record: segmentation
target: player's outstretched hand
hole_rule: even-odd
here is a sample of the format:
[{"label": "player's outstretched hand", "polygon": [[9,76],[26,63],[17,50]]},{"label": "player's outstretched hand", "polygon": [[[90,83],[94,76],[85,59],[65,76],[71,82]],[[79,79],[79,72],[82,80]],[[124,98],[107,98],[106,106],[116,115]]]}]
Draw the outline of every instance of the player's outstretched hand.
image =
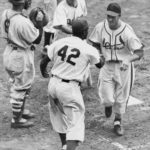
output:
[{"label": "player's outstretched hand", "polygon": [[99,69],[103,67],[105,63],[105,59],[103,55],[100,57],[100,62],[96,64],[95,64],[98,69],[99,67]]}]

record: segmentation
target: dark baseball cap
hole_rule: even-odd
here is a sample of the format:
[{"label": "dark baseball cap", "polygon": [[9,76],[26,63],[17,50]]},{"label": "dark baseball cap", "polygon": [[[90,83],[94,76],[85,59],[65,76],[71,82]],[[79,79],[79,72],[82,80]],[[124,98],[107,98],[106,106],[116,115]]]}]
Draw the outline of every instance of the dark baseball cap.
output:
[{"label": "dark baseball cap", "polygon": [[119,4],[117,3],[110,3],[107,8],[107,10],[106,14],[112,16],[116,16],[121,15],[121,8]]},{"label": "dark baseball cap", "polygon": [[83,19],[79,18],[81,19],[77,19],[72,22],[72,26],[73,34],[80,35],[78,34],[82,34],[85,30],[88,30],[89,26],[87,20]]},{"label": "dark baseball cap", "polygon": [[25,0],[10,0],[8,1],[14,4],[20,4],[25,3]]}]

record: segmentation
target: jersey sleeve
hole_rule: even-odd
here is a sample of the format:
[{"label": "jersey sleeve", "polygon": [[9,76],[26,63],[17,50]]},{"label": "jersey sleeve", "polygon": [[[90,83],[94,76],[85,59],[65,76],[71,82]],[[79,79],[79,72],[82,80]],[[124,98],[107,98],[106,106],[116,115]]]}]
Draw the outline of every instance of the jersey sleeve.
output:
[{"label": "jersey sleeve", "polygon": [[4,24],[6,17],[7,10],[4,10],[3,14],[2,12],[1,23],[1,34],[4,39],[5,37],[6,39],[7,35],[5,31],[5,24]]},{"label": "jersey sleeve", "polygon": [[142,44],[140,40],[136,35],[133,29],[131,29],[133,28],[129,26],[126,28],[128,28],[126,33],[127,39],[128,48],[132,51],[140,49],[142,46]]},{"label": "jersey sleeve", "polygon": [[56,41],[50,45],[48,45],[46,46],[47,50],[47,53],[50,60],[53,60],[54,58],[54,54],[55,48],[57,44],[57,41]]},{"label": "jersey sleeve", "polygon": [[38,29],[34,27],[33,23],[27,18],[26,17],[26,21],[23,21],[25,22],[21,24],[20,22],[20,27],[22,31],[20,32],[20,36],[22,39],[23,40],[27,42],[25,43],[29,43],[29,44],[36,40],[36,39],[39,35],[39,30]]},{"label": "jersey sleeve", "polygon": [[53,27],[54,27],[62,25],[67,25],[67,18],[65,12],[65,11],[62,7],[61,8],[59,4],[55,11],[53,21]]},{"label": "jersey sleeve", "polygon": [[100,56],[97,49],[90,45],[88,47],[89,51],[89,55],[88,53],[90,59],[90,63],[91,65],[95,65],[95,64],[99,63],[100,59]]},{"label": "jersey sleeve", "polygon": [[101,45],[101,35],[102,27],[102,23],[98,23],[100,24],[97,24],[89,37],[89,40],[94,43],[100,43]]}]

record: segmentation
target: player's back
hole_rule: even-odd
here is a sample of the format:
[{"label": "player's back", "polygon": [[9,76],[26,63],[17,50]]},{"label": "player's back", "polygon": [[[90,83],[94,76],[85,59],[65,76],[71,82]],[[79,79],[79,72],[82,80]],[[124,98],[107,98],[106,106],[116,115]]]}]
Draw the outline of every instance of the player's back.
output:
[{"label": "player's back", "polygon": [[51,71],[52,74],[57,76],[60,78],[71,80],[77,80],[82,82],[83,80],[83,78],[87,70],[89,63],[93,64],[98,62],[99,56],[99,55],[96,49],[88,44],[84,41],[77,37],[71,36],[73,37],[69,37],[61,39],[52,44],[48,49],[48,55],[50,59],[54,61],[54,64]]}]

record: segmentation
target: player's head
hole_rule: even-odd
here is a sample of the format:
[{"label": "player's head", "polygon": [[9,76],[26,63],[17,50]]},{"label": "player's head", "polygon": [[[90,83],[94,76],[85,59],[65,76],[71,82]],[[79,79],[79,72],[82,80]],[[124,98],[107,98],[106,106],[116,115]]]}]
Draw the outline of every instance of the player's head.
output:
[{"label": "player's head", "polygon": [[11,3],[13,3],[11,4],[15,7],[21,7],[25,9],[28,9],[31,5],[32,0],[7,0]]},{"label": "player's head", "polygon": [[117,29],[119,25],[119,19],[121,16],[121,8],[119,4],[117,3],[110,3],[107,8],[107,9],[106,13],[109,26],[111,29]]},{"label": "player's head", "polygon": [[84,19],[77,19],[73,21],[72,24],[72,29],[73,35],[78,37],[82,39],[86,39],[87,38],[89,26],[87,21]]},{"label": "player's head", "polygon": [[25,3],[25,0],[7,0],[14,5],[21,5]]}]

